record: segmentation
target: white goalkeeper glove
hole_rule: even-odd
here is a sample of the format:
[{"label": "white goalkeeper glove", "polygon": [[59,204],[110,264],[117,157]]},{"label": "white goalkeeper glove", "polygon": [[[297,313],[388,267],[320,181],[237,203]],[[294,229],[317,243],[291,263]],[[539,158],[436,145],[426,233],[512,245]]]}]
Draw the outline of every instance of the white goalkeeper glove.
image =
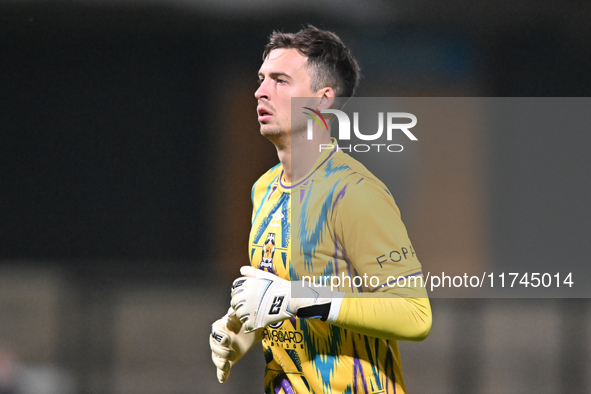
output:
[{"label": "white goalkeeper glove", "polygon": [[[306,318],[318,318],[324,321],[334,322],[338,314],[344,293],[334,292],[327,287],[310,287],[308,282],[305,287],[301,281],[293,282],[282,279],[275,275],[250,266],[244,266],[239,270],[243,276],[235,280],[232,287],[232,295],[231,306],[235,309],[236,317],[243,323],[246,333],[293,317]],[[294,293],[292,298],[292,288]]]},{"label": "white goalkeeper glove", "polygon": [[261,340],[260,332],[245,333],[243,325],[236,317],[232,308],[229,308],[228,313],[222,318],[213,323],[209,340],[212,353],[212,360],[217,369],[217,377],[220,383],[225,382],[229,376],[231,367],[257,343]]}]

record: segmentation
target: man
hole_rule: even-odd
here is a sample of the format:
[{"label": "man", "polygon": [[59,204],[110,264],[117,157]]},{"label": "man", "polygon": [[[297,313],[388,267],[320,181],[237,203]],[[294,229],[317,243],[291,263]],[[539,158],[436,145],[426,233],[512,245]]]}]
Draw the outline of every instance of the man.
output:
[{"label": "man", "polygon": [[[336,97],[352,97],[359,78],[359,69],[353,56],[336,35],[311,26],[294,34],[273,33],[263,55],[263,64],[259,71],[260,86],[255,94],[261,133],[276,146],[280,163],[261,177],[252,188],[253,220],[249,243],[250,267],[241,267],[242,276],[233,283],[231,307],[225,317],[213,323],[210,341],[212,356],[221,383],[228,378],[231,367],[256,343],[262,340],[267,367],[265,374],[265,393],[404,393],[405,389],[396,340],[422,340],[428,335],[431,325],[431,311],[425,289],[420,286],[399,286],[391,281],[393,277],[422,277],[421,267],[400,217],[399,211],[386,187],[362,165],[340,150],[328,129],[315,125],[310,139],[307,132],[306,119],[292,118],[291,103],[294,97],[306,98],[305,111],[319,114],[334,107]],[[350,277],[375,277],[376,281],[359,286],[343,283],[336,288],[313,286],[305,277],[349,276]],[[335,146],[333,150],[319,149],[320,144]]]}]

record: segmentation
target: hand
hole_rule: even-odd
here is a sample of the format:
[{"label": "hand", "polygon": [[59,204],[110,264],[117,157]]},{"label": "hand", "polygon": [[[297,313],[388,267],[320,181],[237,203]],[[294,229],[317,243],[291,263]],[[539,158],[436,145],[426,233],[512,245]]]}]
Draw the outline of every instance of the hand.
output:
[{"label": "hand", "polygon": [[[335,310],[331,311],[332,298],[343,293],[332,292],[327,288],[314,288],[307,286],[303,286],[302,282],[293,282],[282,279],[275,275],[255,268],[251,266],[244,266],[239,270],[243,276],[235,280],[232,287],[232,295],[231,306],[235,309],[236,317],[244,324],[245,332],[249,332],[296,316],[300,318],[319,318],[325,322],[331,313],[338,314],[339,302]],[[298,293],[297,298],[292,296],[292,289]]]},{"label": "hand", "polygon": [[229,376],[231,367],[250,350],[254,344],[261,340],[260,332],[245,333],[243,325],[236,317],[233,309],[229,308],[228,313],[222,318],[213,323],[210,338],[210,347],[212,351],[212,360],[217,369],[217,378],[220,383],[225,382]]}]

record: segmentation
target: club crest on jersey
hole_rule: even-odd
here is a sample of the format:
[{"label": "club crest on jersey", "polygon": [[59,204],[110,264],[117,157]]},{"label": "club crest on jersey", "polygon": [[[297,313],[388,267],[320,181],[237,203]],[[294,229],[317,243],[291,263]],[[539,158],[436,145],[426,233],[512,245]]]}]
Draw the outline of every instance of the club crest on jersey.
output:
[{"label": "club crest on jersey", "polygon": [[267,237],[263,246],[262,255],[260,266],[261,269],[268,268],[266,269],[272,270],[272,266],[273,258],[275,250],[275,233],[268,233]]}]

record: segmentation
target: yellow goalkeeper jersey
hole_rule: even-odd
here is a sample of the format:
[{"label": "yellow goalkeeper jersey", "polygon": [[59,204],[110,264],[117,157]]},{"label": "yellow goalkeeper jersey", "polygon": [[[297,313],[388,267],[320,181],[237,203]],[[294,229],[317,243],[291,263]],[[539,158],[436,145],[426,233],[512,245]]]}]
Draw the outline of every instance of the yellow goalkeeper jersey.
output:
[{"label": "yellow goalkeeper jersey", "polygon": [[[359,278],[351,287],[348,282],[335,290],[347,293],[391,294],[397,292],[394,281],[398,278],[422,275],[421,266],[400,217],[400,213],[388,189],[360,163],[338,149],[324,151],[307,175],[292,185],[283,180],[283,170],[280,164],[272,168],[255,183],[252,190],[253,211],[249,247],[251,265],[294,282],[304,277],[323,278],[333,276]],[[364,304],[352,303],[346,296],[343,300],[338,320],[333,324],[316,319],[293,318],[265,328],[262,333],[264,353],[267,365],[265,375],[265,394],[317,393],[406,393],[396,339],[404,339],[406,326],[424,322],[426,316],[414,314],[402,321],[394,316],[395,312],[386,305],[387,298],[374,297],[363,300],[376,306],[370,317]],[[384,339],[373,336],[372,320],[384,326],[392,324],[401,326],[399,338]],[[342,328],[353,321],[358,325],[369,325],[364,330]],[[428,316],[430,328],[430,308]]]}]

